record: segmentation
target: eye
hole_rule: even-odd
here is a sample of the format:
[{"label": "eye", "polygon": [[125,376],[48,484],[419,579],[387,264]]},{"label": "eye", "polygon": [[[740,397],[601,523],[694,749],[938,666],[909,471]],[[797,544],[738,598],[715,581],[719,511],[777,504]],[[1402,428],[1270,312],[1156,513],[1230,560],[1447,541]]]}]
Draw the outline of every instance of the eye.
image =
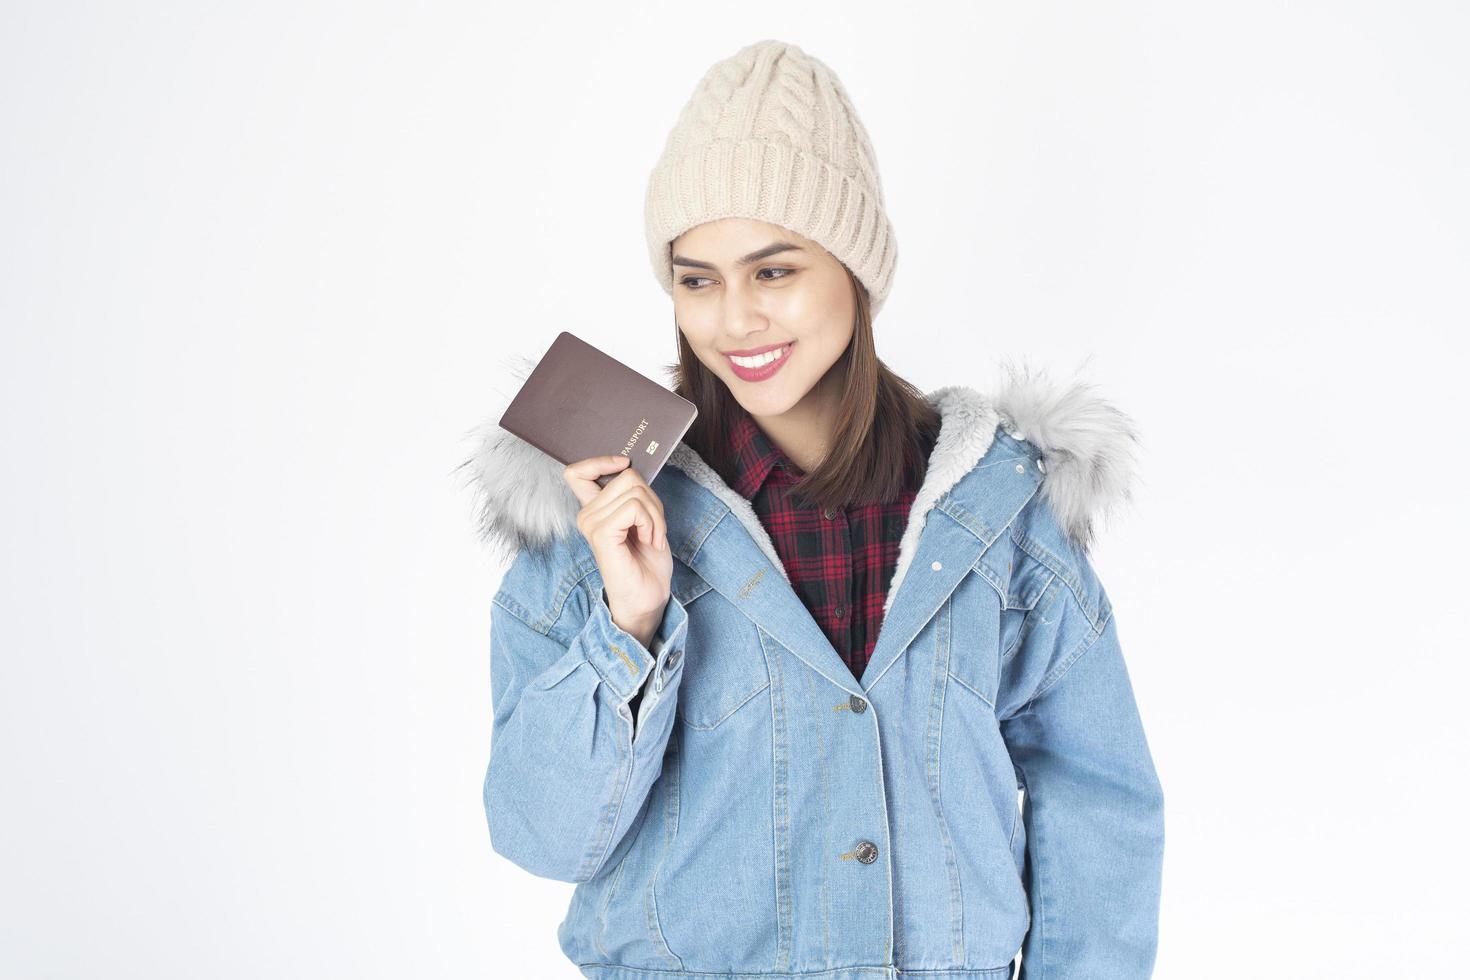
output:
[{"label": "eye", "polygon": [[[764,273],[783,273],[780,275],[764,278],[760,281],[770,282],[786,278],[798,271],[792,268],[776,267],[762,267],[757,274],[758,279]],[[692,291],[697,291],[705,287],[694,284],[698,282],[710,281],[706,277],[692,276],[687,276],[679,280],[679,283]]]}]

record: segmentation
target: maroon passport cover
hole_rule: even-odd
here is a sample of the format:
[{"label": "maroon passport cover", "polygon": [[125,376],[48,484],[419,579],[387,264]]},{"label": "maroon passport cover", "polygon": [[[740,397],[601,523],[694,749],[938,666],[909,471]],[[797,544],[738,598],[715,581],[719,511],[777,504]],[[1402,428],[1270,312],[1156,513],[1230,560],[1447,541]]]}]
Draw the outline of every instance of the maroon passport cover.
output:
[{"label": "maroon passport cover", "polygon": [[[499,425],[565,465],[593,456],[622,454],[631,457],[631,466],[650,484],[697,415],[696,405],[565,330],[559,334],[521,386],[500,419]],[[596,479],[601,487],[618,474],[610,473]]]}]

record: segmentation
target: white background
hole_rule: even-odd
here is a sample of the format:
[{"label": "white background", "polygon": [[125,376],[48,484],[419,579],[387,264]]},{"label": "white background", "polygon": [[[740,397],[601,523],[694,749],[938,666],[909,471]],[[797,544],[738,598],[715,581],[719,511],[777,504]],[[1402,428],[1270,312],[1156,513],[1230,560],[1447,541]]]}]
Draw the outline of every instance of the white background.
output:
[{"label": "white background", "polygon": [[500,569],[474,541],[470,497],[453,470],[491,406],[506,352],[538,353],[565,328],[658,378],[674,356],[672,308],[649,269],[641,224],[643,183],[680,108],[707,67],[763,36],[793,41],[837,71],[872,136],[901,250],[893,294],[876,324],[880,357],[920,387],[994,385],[1004,356],[1091,381],[1137,421],[1143,436],[1135,505],[1104,529],[1094,560],[1110,592],[1169,810],[1158,978],[1449,976],[1464,966],[1464,791],[1466,327],[1470,327],[1470,15],[1455,3],[640,4],[297,3],[5,4],[0,9],[0,513],[0,793],[0,973],[19,978],[576,977],[555,943],[572,885],[534,878],[491,852],[480,797],[490,726],[487,632]]}]

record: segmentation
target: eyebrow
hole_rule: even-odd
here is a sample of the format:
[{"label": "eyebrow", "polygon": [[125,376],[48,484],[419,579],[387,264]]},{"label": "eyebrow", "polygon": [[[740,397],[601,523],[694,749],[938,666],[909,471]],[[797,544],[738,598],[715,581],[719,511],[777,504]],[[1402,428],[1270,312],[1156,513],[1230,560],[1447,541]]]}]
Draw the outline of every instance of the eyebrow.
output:
[{"label": "eyebrow", "polygon": [[[790,250],[805,251],[802,247],[795,244],[777,242],[749,254],[737,260],[736,264],[737,268],[747,266],[771,255]],[[718,271],[716,265],[676,255],[672,257],[672,266],[685,266]]]}]

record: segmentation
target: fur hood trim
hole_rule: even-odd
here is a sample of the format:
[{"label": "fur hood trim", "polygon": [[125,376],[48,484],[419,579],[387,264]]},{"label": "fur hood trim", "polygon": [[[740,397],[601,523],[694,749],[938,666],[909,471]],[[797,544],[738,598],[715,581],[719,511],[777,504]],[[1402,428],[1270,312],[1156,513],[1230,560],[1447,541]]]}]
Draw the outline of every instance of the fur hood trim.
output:
[{"label": "fur hood trim", "polygon": [[1078,380],[1062,384],[1051,381],[1043,369],[1024,364],[1005,364],[1006,379],[994,396],[994,404],[1009,435],[1033,444],[1042,454],[1045,477],[1041,488],[1063,530],[1086,553],[1094,542],[1098,527],[1132,502],[1136,467],[1135,451],[1141,443],[1135,421],[1097,393],[1095,386]]},{"label": "fur hood trim", "polygon": [[[1004,364],[1006,377],[991,397],[964,386],[943,387],[924,396],[939,410],[944,421],[913,509],[900,554],[912,554],[927,511],[986,454],[998,424],[1013,438],[1027,441],[1041,453],[1044,476],[1041,491],[1066,534],[1084,552],[1090,549],[1101,523],[1132,499],[1134,450],[1139,440],[1134,422],[1083,381],[1053,382],[1044,370],[1024,364]],[[499,426],[498,419],[538,360],[525,355],[511,355],[503,360],[505,382],[486,420],[468,433],[474,449],[456,469],[475,492],[478,536],[506,561],[524,547],[539,548],[573,531],[580,505],[562,477],[563,465]],[[741,498],[688,446],[680,442],[668,461],[731,506],[778,569],[782,568],[748,502]]]}]

